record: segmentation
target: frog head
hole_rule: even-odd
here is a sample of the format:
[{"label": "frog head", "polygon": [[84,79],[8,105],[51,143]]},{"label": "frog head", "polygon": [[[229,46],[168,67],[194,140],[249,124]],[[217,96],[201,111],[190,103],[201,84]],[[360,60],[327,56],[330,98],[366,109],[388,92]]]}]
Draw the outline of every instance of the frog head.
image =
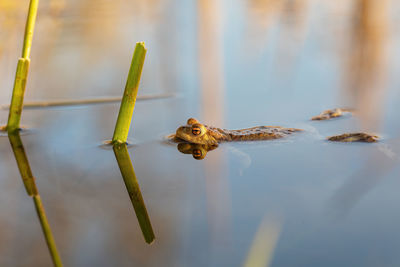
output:
[{"label": "frog head", "polygon": [[176,137],[190,143],[208,145],[215,145],[218,143],[216,139],[210,134],[207,128],[207,127],[202,124],[197,120],[193,118],[189,118],[187,122],[187,125],[184,126],[180,126],[176,131]]}]

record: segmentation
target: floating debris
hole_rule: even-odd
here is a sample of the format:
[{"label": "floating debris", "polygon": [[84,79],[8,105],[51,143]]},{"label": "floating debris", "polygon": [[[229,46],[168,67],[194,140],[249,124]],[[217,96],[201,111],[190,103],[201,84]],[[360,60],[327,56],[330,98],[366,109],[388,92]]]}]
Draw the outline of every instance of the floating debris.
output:
[{"label": "floating debris", "polygon": [[317,116],[312,117],[311,120],[328,120],[334,118],[340,117],[344,115],[344,113],[350,113],[354,111],[352,109],[342,108],[336,108],[334,109],[326,110],[321,113]]},{"label": "floating debris", "polygon": [[347,133],[343,134],[329,137],[326,139],[330,141],[341,142],[366,142],[368,143],[377,142],[379,138],[378,136],[365,133]]}]

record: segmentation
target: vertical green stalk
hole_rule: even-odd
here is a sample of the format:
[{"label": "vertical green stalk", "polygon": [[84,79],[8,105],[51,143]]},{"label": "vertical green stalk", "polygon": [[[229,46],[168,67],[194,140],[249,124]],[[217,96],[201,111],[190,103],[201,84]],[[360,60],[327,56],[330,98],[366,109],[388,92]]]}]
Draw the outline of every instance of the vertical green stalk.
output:
[{"label": "vertical green stalk", "polygon": [[19,129],[20,120],[22,112],[24,95],[25,91],[28,74],[30,59],[29,59],[31,48],[34,29],[37,14],[38,4],[39,0],[31,0],[30,2],[28,14],[25,28],[24,41],[22,53],[22,58],[19,58],[15,78],[12,98],[10,108],[8,121],[6,129],[10,133],[11,133]]},{"label": "vertical green stalk", "polygon": [[137,42],[131,63],[131,64],[125,88],[123,97],[121,103],[118,118],[116,124],[115,129],[112,140],[113,143],[126,143],[136,100],[138,89],[145,58],[146,52],[147,51],[144,45],[144,42]]},{"label": "vertical green stalk", "polygon": [[7,131],[10,133],[16,132],[19,128],[23,105],[23,102],[25,91],[27,79],[29,69],[30,61],[29,59],[21,58],[18,61],[18,63],[15,77],[14,86],[9,113],[8,121],[7,126]]},{"label": "vertical green stalk", "polygon": [[46,241],[48,247],[54,264],[54,266],[63,266],[52,234],[50,226],[48,222],[47,217],[44,210],[40,196],[41,195],[35,195],[33,198],[37,214],[39,218],[40,222]]},{"label": "vertical green stalk", "polygon": [[27,20],[26,22],[24,38],[24,42],[22,54],[22,58],[24,58],[28,59],[30,55],[31,48],[32,42],[35,23],[37,14],[38,4],[39,0],[31,0],[30,2]]},{"label": "vertical green stalk", "polygon": [[120,170],[126,187],[133,206],[142,231],[144,237],[146,242],[150,244],[155,240],[155,237],[150,220],[140,189],[129,154],[127,149],[127,145],[124,143],[122,144],[114,144],[113,148]]}]

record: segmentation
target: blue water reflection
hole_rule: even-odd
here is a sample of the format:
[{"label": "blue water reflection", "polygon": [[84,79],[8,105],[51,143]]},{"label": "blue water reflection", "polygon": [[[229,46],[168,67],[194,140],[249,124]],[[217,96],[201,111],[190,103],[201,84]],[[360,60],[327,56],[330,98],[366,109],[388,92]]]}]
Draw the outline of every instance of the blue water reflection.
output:
[{"label": "blue water reflection", "polygon": [[[332,2],[303,0],[281,1],[166,1],[56,1],[41,3],[31,58],[32,62],[25,101],[118,96],[122,93],[135,41],[145,41],[148,49],[139,94],[176,93],[177,97],[137,103],[129,137],[136,142],[129,152],[134,161],[135,171],[157,240],[150,247],[144,241],[112,151],[99,148],[101,142],[111,137],[118,110],[118,104],[25,110],[21,123],[37,131],[22,138],[61,256],[66,266],[241,266],[258,257],[253,247],[268,247],[268,258],[259,256],[264,265],[277,266],[398,266],[400,261],[397,251],[400,246],[400,217],[396,211],[399,195],[396,191],[400,184],[397,174],[400,167],[398,70],[400,61],[397,11],[400,7],[394,0],[379,1],[365,0]],[[0,138],[1,193],[0,198],[0,245],[0,266],[44,266],[52,264],[34,211],[27,197],[7,138]],[[304,132],[282,140],[259,142],[222,144],[200,161],[178,151],[175,145],[167,145],[162,138],[186,122],[190,116],[212,125],[232,129],[263,125],[275,125],[302,128]],[[20,52],[25,6],[9,6],[0,48],[1,105],[9,102],[16,62]],[[377,144],[331,144],[324,137],[351,131],[371,131],[383,137]],[[318,122],[308,120],[323,110],[343,106],[357,108],[354,116],[330,121]],[[6,122],[7,111],[0,111],[0,122]]]}]

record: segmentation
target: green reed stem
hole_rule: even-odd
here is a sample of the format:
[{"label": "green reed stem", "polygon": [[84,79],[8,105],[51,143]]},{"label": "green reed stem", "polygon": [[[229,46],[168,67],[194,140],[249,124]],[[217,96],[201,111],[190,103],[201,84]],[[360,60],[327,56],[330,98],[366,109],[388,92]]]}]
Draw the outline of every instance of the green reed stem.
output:
[{"label": "green reed stem", "polygon": [[35,195],[33,198],[35,206],[40,222],[46,241],[49,250],[51,255],[54,266],[63,266],[60,256],[59,256],[55,241],[52,234],[50,226],[41,201],[40,195]]},{"label": "green reed stem", "polygon": [[132,163],[127,149],[127,145],[125,143],[121,144],[114,144],[113,148],[120,170],[126,187],[133,206],[141,229],[146,242],[150,244],[155,240],[155,236],[152,227],[150,219],[146,209],[145,205]]},{"label": "green reed stem", "polygon": [[25,93],[26,83],[28,75],[30,60],[29,58],[31,49],[33,35],[36,18],[37,14],[38,4],[39,0],[31,0],[30,2],[28,14],[26,22],[25,30],[23,47],[22,52],[22,58],[19,58],[15,78],[12,98],[10,108],[8,121],[6,129],[10,133],[18,130],[20,122],[22,112],[24,95]]},{"label": "green reed stem", "polygon": [[144,45],[144,42],[137,42],[131,63],[131,64],[125,88],[123,97],[121,103],[119,113],[114,132],[112,140],[113,143],[126,143],[129,131],[137,95],[140,80],[145,58],[146,52],[147,51]]},{"label": "green reed stem", "polygon": [[30,61],[29,59],[21,58],[18,61],[18,63],[15,78],[13,91],[9,113],[8,122],[6,127],[8,132],[12,133],[19,130],[20,121],[22,112],[24,95],[25,93],[27,78],[29,69]]},{"label": "green reed stem", "polygon": [[30,2],[28,14],[25,28],[24,41],[23,49],[22,54],[22,58],[24,58],[28,59],[30,55],[31,48],[34,29],[36,19],[39,0],[31,0]]}]

